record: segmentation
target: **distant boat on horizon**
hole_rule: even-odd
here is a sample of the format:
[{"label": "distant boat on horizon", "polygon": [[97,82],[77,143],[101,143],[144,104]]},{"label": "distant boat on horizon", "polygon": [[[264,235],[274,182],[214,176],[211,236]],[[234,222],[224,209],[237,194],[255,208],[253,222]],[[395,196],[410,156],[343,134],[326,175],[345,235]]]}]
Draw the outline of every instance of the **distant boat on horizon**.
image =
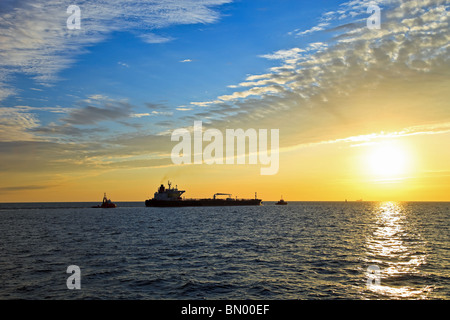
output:
[{"label": "distant boat on horizon", "polygon": [[281,196],[281,199],[275,204],[278,205],[287,205],[287,202],[283,200],[283,196]]},{"label": "distant boat on horizon", "polygon": [[91,207],[94,208],[115,208],[117,207],[115,203],[114,203],[109,199],[107,197],[105,192],[103,198],[102,203],[101,205],[93,206]]}]

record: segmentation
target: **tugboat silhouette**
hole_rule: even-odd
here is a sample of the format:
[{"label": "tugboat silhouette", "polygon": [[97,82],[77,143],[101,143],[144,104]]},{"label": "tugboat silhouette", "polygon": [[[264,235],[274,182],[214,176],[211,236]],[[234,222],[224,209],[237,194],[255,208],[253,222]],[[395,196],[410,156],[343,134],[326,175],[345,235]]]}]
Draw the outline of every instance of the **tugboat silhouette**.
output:
[{"label": "tugboat silhouette", "polygon": [[91,207],[94,208],[115,208],[117,207],[115,203],[114,203],[109,199],[107,197],[105,192],[104,195],[103,200],[101,205],[93,206]]},{"label": "tugboat silhouette", "polygon": [[287,202],[283,200],[283,196],[281,196],[281,199],[275,204],[278,205],[287,205]]}]

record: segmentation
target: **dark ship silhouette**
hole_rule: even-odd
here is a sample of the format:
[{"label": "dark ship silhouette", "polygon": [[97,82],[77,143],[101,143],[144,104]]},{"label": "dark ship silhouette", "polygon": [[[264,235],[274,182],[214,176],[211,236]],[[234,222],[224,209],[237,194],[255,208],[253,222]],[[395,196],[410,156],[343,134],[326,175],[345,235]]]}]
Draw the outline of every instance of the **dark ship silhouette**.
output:
[{"label": "dark ship silhouette", "polygon": [[278,205],[287,205],[287,202],[283,200],[283,198],[281,195],[281,199],[275,204]]},{"label": "dark ship silhouette", "polygon": [[[145,201],[145,205],[148,207],[178,207],[201,206],[237,206],[260,205],[263,200],[257,198],[256,192],[254,199],[243,199],[231,198],[231,194],[225,193],[218,193],[214,194],[213,198],[199,199],[184,199],[180,196],[186,191],[180,190],[176,187],[172,188],[169,180],[167,190],[162,183],[157,192],[154,193],[154,197]],[[227,195],[228,197],[224,199],[222,198],[216,198],[220,195]]]},{"label": "dark ship silhouette", "polygon": [[111,201],[111,200],[107,198],[106,193],[104,193],[104,195],[103,200],[101,205],[94,206],[91,208],[116,208],[116,204]]}]

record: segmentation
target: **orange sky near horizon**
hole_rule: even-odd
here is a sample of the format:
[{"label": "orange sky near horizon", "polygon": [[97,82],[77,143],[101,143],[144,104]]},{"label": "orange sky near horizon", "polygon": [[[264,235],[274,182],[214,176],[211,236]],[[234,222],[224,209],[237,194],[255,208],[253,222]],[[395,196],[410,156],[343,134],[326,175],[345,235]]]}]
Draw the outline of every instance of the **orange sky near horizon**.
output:
[{"label": "orange sky near horizon", "polygon": [[[326,143],[298,147],[280,151],[279,174],[266,176],[260,175],[261,164],[227,165],[209,165],[205,164],[178,165],[156,168],[116,169],[54,177],[48,189],[15,190],[0,193],[1,202],[68,202],[101,201],[104,191],[114,201],[143,201],[151,197],[161,183],[166,185],[169,180],[180,189],[186,190],[185,197],[211,197],[215,192],[231,193],[240,198],[253,198],[255,191],[263,201],[277,201],[281,196],[288,201],[353,201],[360,199],[367,201],[449,201],[450,171],[448,167],[450,160],[450,150],[442,147],[450,140],[450,133],[416,135],[394,138],[384,138],[364,144],[344,142]],[[379,149],[393,144],[400,150],[400,166],[389,159],[393,154],[385,154],[385,158],[375,158],[380,156]],[[374,167],[373,161],[381,163],[381,167]]]}]

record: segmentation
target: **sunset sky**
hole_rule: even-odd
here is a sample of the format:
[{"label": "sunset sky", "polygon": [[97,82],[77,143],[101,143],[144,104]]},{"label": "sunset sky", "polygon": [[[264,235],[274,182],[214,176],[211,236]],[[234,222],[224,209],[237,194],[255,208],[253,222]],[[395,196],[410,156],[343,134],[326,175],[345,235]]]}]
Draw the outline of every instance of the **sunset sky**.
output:
[{"label": "sunset sky", "polygon": [[[257,196],[264,200],[311,201],[337,200],[450,201],[450,34],[449,18],[450,0],[307,1],[291,0],[248,0],[94,1],[18,0],[0,2],[0,202],[101,201],[104,191],[114,201],[143,201],[153,195],[159,185],[170,180],[190,197],[205,197],[222,191],[245,199]],[[193,164],[174,165],[170,154],[176,142],[171,141],[171,133],[177,128],[192,128],[194,121],[202,121],[205,129],[279,129],[279,171],[273,175],[260,175],[261,164],[223,165]],[[367,28],[367,19],[373,15],[366,10],[373,3],[381,8],[380,29]],[[67,7],[74,4],[80,7],[80,29],[69,29]]]}]

